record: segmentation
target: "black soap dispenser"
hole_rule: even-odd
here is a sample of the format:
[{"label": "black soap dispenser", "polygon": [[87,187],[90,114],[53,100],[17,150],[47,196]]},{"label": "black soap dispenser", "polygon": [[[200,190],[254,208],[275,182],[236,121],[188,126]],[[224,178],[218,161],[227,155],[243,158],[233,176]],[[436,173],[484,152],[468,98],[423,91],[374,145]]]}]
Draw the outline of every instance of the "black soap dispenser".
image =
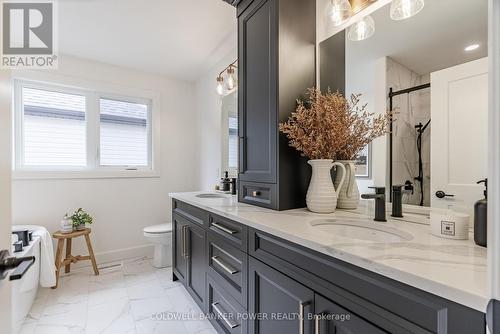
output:
[{"label": "black soap dispenser", "polygon": [[221,190],[225,192],[230,192],[231,180],[228,175],[228,171],[225,171],[225,176],[226,177],[222,178],[221,183],[222,188]]},{"label": "black soap dispenser", "polygon": [[484,183],[485,187],[484,195],[484,199],[482,199],[476,202],[474,208],[474,240],[477,245],[485,247],[487,246],[487,183],[487,179],[483,179],[485,180],[478,181],[477,184]]}]

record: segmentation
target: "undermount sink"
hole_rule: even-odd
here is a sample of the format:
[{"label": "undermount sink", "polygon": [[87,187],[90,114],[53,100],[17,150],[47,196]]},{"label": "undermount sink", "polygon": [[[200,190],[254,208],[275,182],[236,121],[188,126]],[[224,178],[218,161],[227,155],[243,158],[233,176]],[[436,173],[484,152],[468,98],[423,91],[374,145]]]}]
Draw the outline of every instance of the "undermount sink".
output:
[{"label": "undermount sink", "polygon": [[212,193],[202,193],[204,194],[199,194],[195,195],[195,197],[202,198],[224,198],[228,197],[222,194]]},{"label": "undermount sink", "polygon": [[372,221],[364,219],[348,219],[321,219],[315,220],[310,223],[312,227],[326,233],[353,239],[389,243],[395,243],[409,241],[413,239],[412,235],[406,232],[394,228],[388,227],[382,224]]}]

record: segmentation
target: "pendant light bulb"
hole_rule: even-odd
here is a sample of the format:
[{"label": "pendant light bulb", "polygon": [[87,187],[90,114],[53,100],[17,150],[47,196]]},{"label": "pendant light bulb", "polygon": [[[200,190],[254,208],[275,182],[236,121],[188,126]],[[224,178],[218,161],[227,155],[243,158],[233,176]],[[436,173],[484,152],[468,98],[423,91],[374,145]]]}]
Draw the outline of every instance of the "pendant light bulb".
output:
[{"label": "pendant light bulb", "polygon": [[402,20],[407,19],[419,13],[423,9],[425,4],[424,0],[393,0],[391,6],[390,11],[390,15],[391,19],[396,20]]},{"label": "pendant light bulb", "polygon": [[352,7],[349,1],[350,0],[331,0],[331,9],[329,14],[330,18],[334,25],[334,26],[338,26],[342,24],[349,19],[352,15]]},{"label": "pendant light bulb", "polygon": [[216,89],[217,93],[218,94],[222,96],[224,93],[224,80],[222,76],[218,76],[217,79],[217,85]]},{"label": "pendant light bulb", "polygon": [[369,14],[361,20],[353,24],[349,29],[348,34],[348,38],[352,41],[361,41],[367,39],[372,36],[375,32],[375,21]]},{"label": "pendant light bulb", "polygon": [[230,66],[227,71],[228,78],[227,79],[227,88],[228,90],[232,90],[236,87],[237,83],[237,81],[235,77],[235,70],[233,66]]}]

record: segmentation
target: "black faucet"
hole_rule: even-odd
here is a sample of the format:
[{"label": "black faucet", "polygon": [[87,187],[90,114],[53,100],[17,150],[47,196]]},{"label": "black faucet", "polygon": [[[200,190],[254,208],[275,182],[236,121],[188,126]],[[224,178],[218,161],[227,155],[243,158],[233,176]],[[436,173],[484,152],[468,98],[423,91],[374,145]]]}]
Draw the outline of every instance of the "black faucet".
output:
[{"label": "black faucet", "polygon": [[386,222],[386,204],[385,187],[370,187],[368,188],[375,189],[375,193],[373,194],[363,194],[362,193],[361,198],[366,199],[375,199],[375,216],[374,220],[377,221],[382,222]]},{"label": "black faucet", "polygon": [[392,217],[396,217],[400,218],[403,217],[402,208],[402,201],[403,189],[404,185],[393,185],[392,190],[393,193],[392,198]]}]

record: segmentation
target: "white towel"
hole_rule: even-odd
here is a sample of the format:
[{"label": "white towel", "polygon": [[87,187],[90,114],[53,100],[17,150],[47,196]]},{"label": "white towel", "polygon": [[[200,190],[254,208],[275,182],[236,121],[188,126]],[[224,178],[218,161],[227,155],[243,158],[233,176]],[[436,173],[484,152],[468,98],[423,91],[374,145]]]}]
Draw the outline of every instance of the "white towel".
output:
[{"label": "white towel", "polygon": [[32,230],[34,236],[39,236],[40,238],[41,249],[40,256],[40,285],[43,287],[52,287],[56,285],[56,282],[54,253],[51,235],[45,227],[36,225],[12,225],[13,230],[25,229]]}]

